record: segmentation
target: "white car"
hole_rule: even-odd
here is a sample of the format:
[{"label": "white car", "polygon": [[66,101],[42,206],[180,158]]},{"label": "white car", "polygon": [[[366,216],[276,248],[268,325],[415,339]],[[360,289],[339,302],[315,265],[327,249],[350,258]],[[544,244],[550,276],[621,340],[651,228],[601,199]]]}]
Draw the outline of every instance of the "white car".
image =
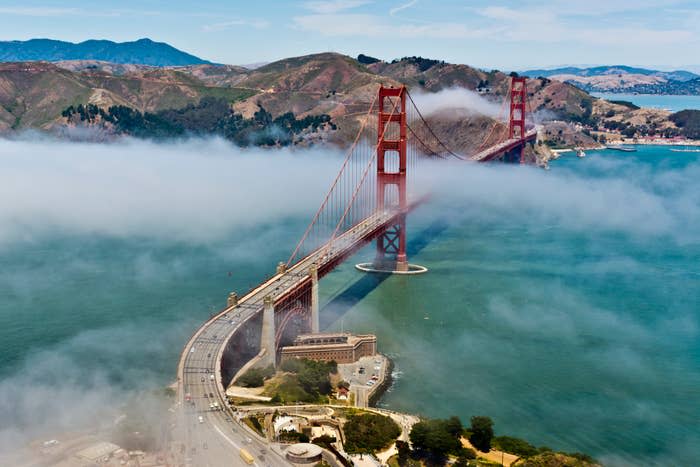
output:
[{"label": "white car", "polygon": [[204,423],[203,415],[202,417],[201,414],[198,418],[198,420],[200,424],[203,423]]}]

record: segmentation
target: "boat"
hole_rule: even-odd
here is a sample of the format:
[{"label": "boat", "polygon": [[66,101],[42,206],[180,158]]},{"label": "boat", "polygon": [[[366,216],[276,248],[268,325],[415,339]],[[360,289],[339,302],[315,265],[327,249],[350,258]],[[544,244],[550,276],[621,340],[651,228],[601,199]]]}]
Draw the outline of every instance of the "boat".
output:
[{"label": "boat", "polygon": [[676,148],[672,148],[669,150],[673,152],[692,153],[700,153],[700,148],[686,148],[682,149]]},{"label": "boat", "polygon": [[582,158],[586,157],[586,154],[583,149],[579,148],[577,151],[577,156],[578,158]]},{"label": "boat", "polygon": [[635,148],[625,146],[609,145],[605,147],[607,148],[606,149],[619,151],[624,152],[635,152],[638,150]]}]

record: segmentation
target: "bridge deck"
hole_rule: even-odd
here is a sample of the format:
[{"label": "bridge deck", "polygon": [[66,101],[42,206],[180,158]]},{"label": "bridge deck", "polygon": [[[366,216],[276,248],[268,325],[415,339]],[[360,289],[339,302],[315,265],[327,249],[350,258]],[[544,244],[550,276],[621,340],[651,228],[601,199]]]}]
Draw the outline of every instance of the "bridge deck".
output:
[{"label": "bridge deck", "polygon": [[529,141],[537,137],[537,128],[527,131],[523,139],[509,139],[488,148],[472,156],[471,160],[478,162],[484,162],[495,158],[500,154],[508,151],[522,144],[522,141]]}]

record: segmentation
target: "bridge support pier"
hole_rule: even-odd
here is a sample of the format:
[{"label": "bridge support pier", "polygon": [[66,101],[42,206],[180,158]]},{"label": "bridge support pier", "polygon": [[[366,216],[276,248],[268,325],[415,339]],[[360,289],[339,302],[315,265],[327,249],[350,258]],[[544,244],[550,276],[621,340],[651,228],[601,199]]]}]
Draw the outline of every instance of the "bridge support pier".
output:
[{"label": "bridge support pier", "polygon": [[263,321],[262,326],[260,347],[261,351],[265,350],[264,354],[261,358],[256,366],[261,367],[276,366],[275,323],[275,318],[274,301],[272,297],[268,295],[264,299]]},{"label": "bridge support pier", "polygon": [[311,311],[310,315],[311,323],[310,327],[312,333],[320,333],[319,300],[319,287],[318,270],[316,266],[312,266],[310,269],[309,274],[311,278]]},{"label": "bridge support pier", "polygon": [[504,163],[522,164],[524,160],[525,146],[524,142],[523,145],[517,147],[511,150],[504,153],[503,158]]}]

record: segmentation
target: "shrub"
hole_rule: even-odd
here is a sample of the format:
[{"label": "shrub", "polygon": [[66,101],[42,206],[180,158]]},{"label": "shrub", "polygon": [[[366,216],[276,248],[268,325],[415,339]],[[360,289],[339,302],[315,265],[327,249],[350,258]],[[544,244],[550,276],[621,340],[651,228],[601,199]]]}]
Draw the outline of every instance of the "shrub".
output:
[{"label": "shrub", "polygon": [[493,443],[496,448],[503,451],[523,457],[529,457],[537,454],[540,451],[534,446],[533,446],[526,441],[518,438],[506,436],[500,436],[493,439]]},{"label": "shrub", "polygon": [[238,382],[241,386],[248,387],[259,387],[264,385],[264,381],[274,375],[275,371],[273,367],[270,366],[266,368],[253,368],[249,370],[239,378]]}]

